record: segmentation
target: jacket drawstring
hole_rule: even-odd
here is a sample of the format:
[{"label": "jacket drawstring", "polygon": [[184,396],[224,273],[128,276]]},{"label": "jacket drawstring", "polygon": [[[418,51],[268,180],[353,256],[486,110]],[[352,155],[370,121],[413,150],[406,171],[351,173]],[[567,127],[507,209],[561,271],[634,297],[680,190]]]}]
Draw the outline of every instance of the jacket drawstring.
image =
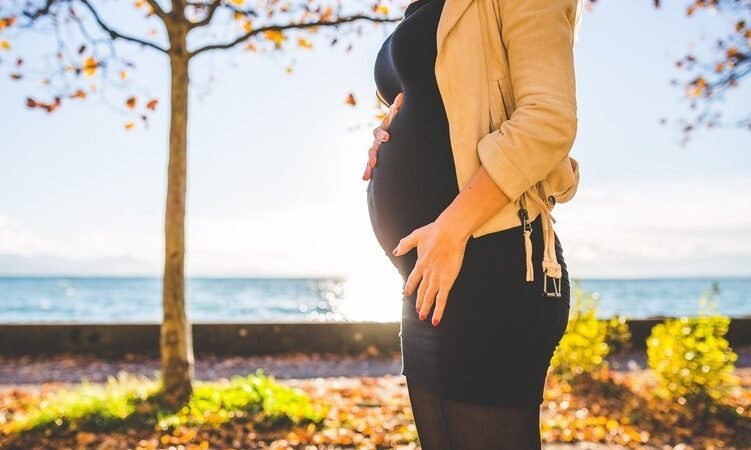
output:
[{"label": "jacket drawstring", "polygon": [[529,228],[525,227],[524,232],[525,251],[526,259],[526,281],[534,281],[534,271],[532,265],[532,245],[530,236],[531,234],[531,227]]},{"label": "jacket drawstring", "polygon": [[[538,205],[542,216],[542,225],[544,241],[544,248],[542,264],[543,272],[545,276],[544,283],[544,293],[548,296],[561,297],[560,286],[562,275],[562,266],[558,263],[555,248],[555,236],[552,224],[556,222],[551,213],[552,206],[542,199],[535,193],[527,197]],[[525,227],[524,233],[526,260],[526,281],[533,281],[532,255],[532,249],[530,236],[531,230]],[[553,278],[553,283],[554,291],[548,292],[548,277]]]}]

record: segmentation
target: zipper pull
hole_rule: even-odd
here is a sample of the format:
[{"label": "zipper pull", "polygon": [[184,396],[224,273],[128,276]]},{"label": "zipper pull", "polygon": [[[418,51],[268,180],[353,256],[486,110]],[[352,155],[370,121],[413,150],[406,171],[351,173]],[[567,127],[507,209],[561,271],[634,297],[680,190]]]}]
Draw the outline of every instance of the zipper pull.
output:
[{"label": "zipper pull", "polygon": [[524,198],[524,194],[521,194],[520,201],[519,216],[523,227],[522,227],[525,249],[526,270],[525,279],[527,281],[534,281],[534,273],[532,261],[532,247],[531,236],[532,230],[527,209],[526,208],[526,203]]},{"label": "zipper pull", "polygon": [[520,219],[521,224],[524,225],[524,229],[526,230],[528,226],[529,222],[529,217],[528,212],[526,208],[526,202],[523,194],[520,195],[519,202],[519,206],[518,215]]}]

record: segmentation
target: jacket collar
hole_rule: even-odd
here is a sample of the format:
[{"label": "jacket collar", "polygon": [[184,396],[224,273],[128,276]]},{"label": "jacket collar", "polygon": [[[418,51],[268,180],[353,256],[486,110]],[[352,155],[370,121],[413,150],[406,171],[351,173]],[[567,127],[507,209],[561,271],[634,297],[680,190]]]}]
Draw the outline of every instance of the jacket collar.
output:
[{"label": "jacket collar", "polygon": [[440,54],[443,42],[450,31],[454,26],[473,0],[446,0],[439,20],[437,32],[437,50]]}]

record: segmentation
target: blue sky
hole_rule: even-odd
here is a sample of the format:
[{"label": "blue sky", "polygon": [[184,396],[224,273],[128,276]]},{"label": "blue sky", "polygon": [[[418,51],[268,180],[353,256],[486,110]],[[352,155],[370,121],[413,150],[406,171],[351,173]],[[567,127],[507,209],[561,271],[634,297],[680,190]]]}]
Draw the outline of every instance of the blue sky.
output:
[{"label": "blue sky", "polygon": [[[395,275],[370,228],[361,176],[375,123],[373,64],[378,49],[393,25],[380,27],[365,24],[362,35],[350,34],[344,39],[355,44],[350,53],[314,38],[315,50],[263,56],[238,51],[205,55],[192,62],[190,105],[187,270],[190,275],[224,276]],[[575,49],[580,130],[571,155],[580,160],[582,177],[577,196],[569,203],[558,205],[553,215],[572,277],[622,277],[751,275],[751,165],[751,132],[733,129],[698,132],[689,147],[681,148],[678,127],[659,125],[660,118],[677,119],[688,112],[681,90],[668,82],[680,74],[673,63],[691,47],[708,48],[707,40],[725,34],[730,18],[702,13],[689,20],[684,15],[685,2],[667,2],[661,10],[654,10],[649,0],[601,1],[584,16],[581,38]],[[167,135],[167,61],[158,54],[123,45],[122,51],[136,59],[139,68],[132,72],[133,91],[158,98],[161,103],[148,128],[123,131],[124,115],[99,97],[68,104],[52,115],[24,108],[27,95],[43,95],[36,78],[21,83],[0,77],[0,125],[3,137],[0,147],[0,273],[131,274],[159,275],[161,266]],[[47,36],[6,37],[28,60],[49,50],[51,42]],[[730,118],[748,114],[749,81],[723,102],[722,111]],[[103,7],[105,17],[125,29],[135,21],[115,7]],[[128,92],[109,89],[103,98],[119,107]],[[350,91],[360,100],[356,109],[343,102]],[[291,60],[296,64],[292,75],[283,70]]]}]

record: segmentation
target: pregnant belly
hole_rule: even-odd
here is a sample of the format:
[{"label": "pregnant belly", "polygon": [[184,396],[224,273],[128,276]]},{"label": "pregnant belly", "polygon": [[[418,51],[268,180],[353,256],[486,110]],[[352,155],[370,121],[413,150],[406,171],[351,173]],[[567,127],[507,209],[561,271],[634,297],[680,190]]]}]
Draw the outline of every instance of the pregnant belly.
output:
[{"label": "pregnant belly", "polygon": [[374,232],[381,246],[389,255],[400,239],[415,229],[433,221],[451,203],[458,193],[454,164],[448,134],[434,121],[426,120],[426,115],[411,114],[404,108],[398,112],[389,129],[390,139],[382,144],[366,191],[370,217]]}]

